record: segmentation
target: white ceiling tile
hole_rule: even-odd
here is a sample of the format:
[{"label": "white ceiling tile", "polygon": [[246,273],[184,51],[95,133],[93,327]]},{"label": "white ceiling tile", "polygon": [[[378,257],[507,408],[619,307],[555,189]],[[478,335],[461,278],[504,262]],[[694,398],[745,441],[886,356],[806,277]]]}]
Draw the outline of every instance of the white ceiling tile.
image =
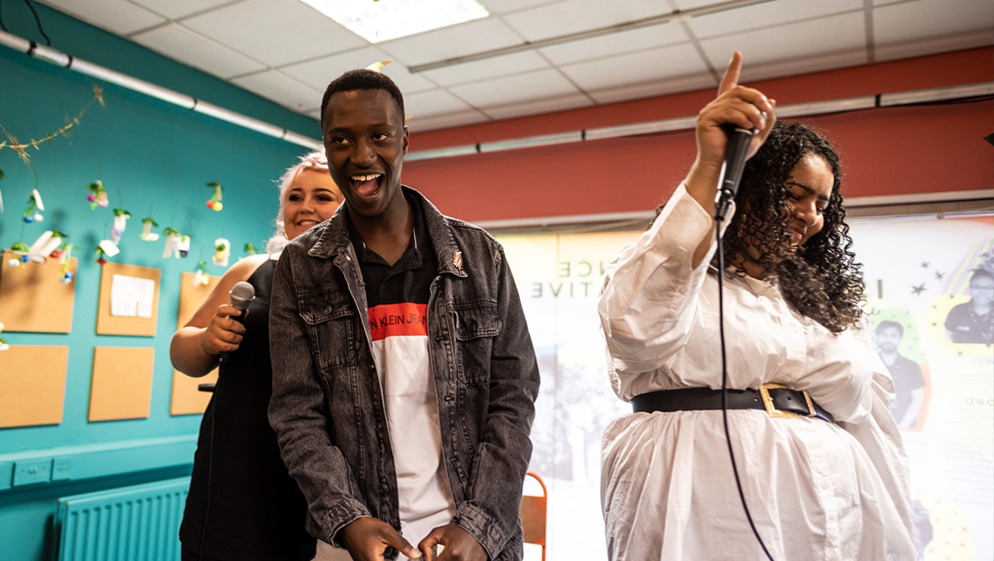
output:
[{"label": "white ceiling tile", "polygon": [[709,69],[695,48],[689,43],[622,55],[562,66],[561,70],[580,87],[586,91],[603,90],[616,86],[636,84],[644,82],[708,73]]},{"label": "white ceiling tile", "polygon": [[529,41],[536,41],[586,31],[603,28],[647,18],[672,13],[668,3],[657,0],[637,0],[615,1],[593,0],[568,0],[510,14],[502,17],[509,25]]},{"label": "white ceiling tile", "polygon": [[490,107],[483,111],[494,119],[506,119],[539,114],[562,111],[592,106],[594,102],[586,95],[579,93],[566,96]]},{"label": "white ceiling tile", "polygon": [[[685,11],[701,7],[722,4],[726,2],[726,0],[670,0],[676,8],[682,11]],[[759,1],[771,1],[769,0],[756,0]]]},{"label": "white ceiling tile", "polygon": [[[864,0],[833,0],[828,2],[807,0],[778,0],[773,2],[767,2],[691,18],[686,22],[696,37],[703,39],[751,30],[769,28],[792,22],[796,22],[840,13],[856,11],[863,17]],[[772,34],[767,39],[772,43],[776,43],[778,48],[783,49],[785,44]]]},{"label": "white ceiling tile", "polygon": [[412,117],[408,122],[408,126],[412,133],[412,140],[410,150],[414,151],[418,150],[416,132],[461,126],[490,121],[488,117],[479,111],[473,110],[460,112],[423,117]]},{"label": "white ceiling tile", "polygon": [[674,23],[666,23],[647,27],[548,47],[538,50],[554,64],[561,65],[664,46],[688,41],[689,37],[683,27]]},{"label": "white ceiling tile", "polygon": [[874,61],[881,62],[934,54],[981,47],[990,47],[992,43],[992,32],[989,28],[980,30],[963,32],[957,34],[882,45],[878,44],[874,51]]},{"label": "white ceiling tile", "polygon": [[[746,68],[744,67],[740,82],[745,83],[788,76],[800,75],[840,68],[862,65],[870,62],[865,49],[855,49],[836,52],[805,56],[800,58],[782,60],[753,64]],[[769,92],[771,96],[776,97],[775,92]]]},{"label": "white ceiling tile", "polygon": [[506,14],[514,12],[554,3],[567,1],[569,0],[477,0],[480,4],[484,6],[491,15],[500,14]]},{"label": "white ceiling tile", "polygon": [[124,0],[44,0],[43,3],[77,18],[117,34],[125,36],[136,31],[158,25],[166,21],[164,18],[141,7]]},{"label": "white ceiling tile", "polygon": [[[325,57],[301,63],[289,65],[280,68],[281,71],[314,88],[323,92],[329,83],[346,71],[366,67],[376,62],[390,59],[389,55],[374,47],[368,47],[344,53]],[[382,72],[390,77],[405,94],[434,89],[436,85],[420,75],[411,74],[403,65],[397,62],[393,62],[383,67]]]},{"label": "white ceiling tile", "polygon": [[717,89],[717,82],[709,72],[687,76],[624,86],[610,88],[588,92],[599,104],[613,103],[637,99],[651,98],[674,93],[692,91],[713,88]]},{"label": "white ceiling tile", "polygon": [[401,61],[408,66],[412,66],[442,61],[458,56],[470,55],[524,43],[521,37],[500,20],[493,17],[464,23],[459,25],[385,42],[378,45],[381,49],[390,54],[393,60]]},{"label": "white ceiling tile", "polygon": [[533,51],[525,51],[518,53],[453,65],[426,71],[419,74],[442,86],[448,86],[498,77],[550,67],[547,60]]},{"label": "white ceiling tile", "polygon": [[225,79],[265,69],[264,65],[226,47],[213,42],[179,25],[174,23],[132,36],[131,39],[165,55]]},{"label": "white ceiling tile", "polygon": [[308,110],[303,113],[306,115],[312,117],[317,120],[320,120],[321,115],[321,111],[319,107],[316,109]]},{"label": "white ceiling tile", "polygon": [[873,9],[874,39],[878,47],[908,42],[916,42],[926,38],[937,38],[981,30],[991,30],[994,26],[994,3],[989,0],[957,0],[953,2],[946,0],[916,0],[908,2],[878,7]]},{"label": "white ceiling tile", "polygon": [[193,17],[183,20],[183,25],[264,63],[274,67],[365,46],[367,42],[298,0],[246,0]]},{"label": "white ceiling tile", "polygon": [[864,15],[860,12],[855,12],[740,33],[701,41],[701,45],[715,70],[722,74],[735,49],[743,52],[743,79],[751,79],[751,67],[833,54],[852,55],[866,62],[866,36]]},{"label": "white ceiling tile", "polygon": [[437,115],[446,113],[467,111],[473,109],[464,102],[445,90],[434,90],[404,96],[405,106],[405,111],[412,119]]},{"label": "white ceiling tile", "polygon": [[295,111],[301,112],[320,108],[323,91],[319,91],[291,78],[275,69],[239,77],[231,81],[244,88],[276,102]]},{"label": "white ceiling tile", "polygon": [[131,2],[145,7],[154,12],[170,19],[175,20],[212,9],[227,4],[231,4],[242,0],[130,0]]},{"label": "white ceiling tile", "polygon": [[451,92],[474,107],[485,108],[566,95],[578,92],[576,87],[555,70],[541,70],[497,79],[456,86],[449,88]]}]

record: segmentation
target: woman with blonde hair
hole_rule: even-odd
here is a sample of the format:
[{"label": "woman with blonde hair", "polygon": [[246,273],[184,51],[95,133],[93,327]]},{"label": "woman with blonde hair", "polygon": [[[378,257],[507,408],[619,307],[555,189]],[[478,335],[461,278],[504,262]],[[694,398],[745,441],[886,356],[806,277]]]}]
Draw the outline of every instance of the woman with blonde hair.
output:
[{"label": "woman with blonde hair", "polygon": [[[305,531],[306,501],[281,460],[275,434],[268,423],[267,413],[272,381],[268,325],[270,288],[279,252],[291,239],[332,216],[343,199],[330,174],[323,152],[306,154],[280,178],[276,232],[267,245],[268,253],[246,257],[231,266],[196,313],[173,337],[169,354],[175,368],[190,376],[201,377],[220,365],[219,377],[201,424],[190,489],[180,531],[183,560],[310,560],[315,554],[315,539]],[[229,291],[240,281],[251,283],[256,295],[244,313],[229,304]]]}]

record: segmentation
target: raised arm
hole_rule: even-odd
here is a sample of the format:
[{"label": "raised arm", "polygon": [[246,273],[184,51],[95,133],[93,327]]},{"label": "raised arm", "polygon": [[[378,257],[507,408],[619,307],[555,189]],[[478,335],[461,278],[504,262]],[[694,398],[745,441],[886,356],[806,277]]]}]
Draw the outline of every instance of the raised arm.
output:
[{"label": "raised arm", "polygon": [[767,137],[775,121],[774,102],[758,91],[738,85],[742,56],[735,52],[719,88],[717,97],[700,111],[696,124],[697,156],[686,178],[649,229],[633,244],[625,248],[608,269],[599,308],[603,328],[616,371],[645,372],[658,367],[665,360],[665,353],[679,345],[688,328],[709,261],[715,249],[713,212],[714,202],[725,154],[727,135],[722,126],[730,123],[741,127],[759,129],[750,146],[749,156],[753,156]]}]

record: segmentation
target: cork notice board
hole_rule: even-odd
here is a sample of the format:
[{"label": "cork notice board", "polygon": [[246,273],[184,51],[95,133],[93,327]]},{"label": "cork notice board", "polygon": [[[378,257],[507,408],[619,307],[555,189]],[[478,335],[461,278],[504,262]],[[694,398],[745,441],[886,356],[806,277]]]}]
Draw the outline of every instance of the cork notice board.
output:
[{"label": "cork notice board", "polygon": [[[218,373],[216,368],[203,377],[195,378],[186,375],[174,369],[170,411],[171,415],[201,414],[205,411],[212,394],[208,392],[202,392],[198,390],[199,383],[216,383]],[[211,276],[207,285],[203,286],[193,286],[194,273],[182,272],[177,329],[186,324],[209,295],[222,277],[216,276]]]},{"label": "cork notice board", "polygon": [[[156,322],[158,307],[161,269],[152,268],[108,262],[102,266],[96,333],[105,335],[154,336],[156,332]],[[153,283],[150,309],[143,310],[142,306],[138,306],[138,315],[111,315],[112,307],[120,303],[112,302],[112,291],[115,283],[123,280],[140,282],[147,280]],[[113,298],[119,298],[123,296],[123,291],[114,294]],[[141,313],[150,313],[150,317],[142,317]],[[115,275],[122,278],[116,280]]]},{"label": "cork notice board", "polygon": [[7,351],[0,351],[0,428],[58,424],[62,423],[69,350],[69,346],[39,346],[11,345]]},{"label": "cork notice board", "polygon": [[95,347],[94,353],[88,421],[97,421],[148,418],[150,413],[154,359],[154,348]]},{"label": "cork notice board", "polygon": [[[18,258],[16,254],[8,250],[3,250],[0,265],[0,319],[4,324],[4,330],[12,332],[36,332],[69,333],[71,328],[74,300],[75,281],[66,284],[62,283],[62,265],[59,260],[50,258],[42,264],[32,262],[18,267],[11,267],[6,264],[9,260]],[[75,276],[77,265],[77,259],[70,258],[68,269]]]}]

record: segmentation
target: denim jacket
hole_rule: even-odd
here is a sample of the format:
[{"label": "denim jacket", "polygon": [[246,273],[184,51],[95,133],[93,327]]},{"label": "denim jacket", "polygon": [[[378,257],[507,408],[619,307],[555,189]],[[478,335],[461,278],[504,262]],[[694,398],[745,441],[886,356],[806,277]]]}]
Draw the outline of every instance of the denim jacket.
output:
[{"label": "denim jacket", "polygon": [[[270,324],[274,387],[268,415],[278,437],[283,459],[309,502],[308,531],[335,545],[340,530],[359,517],[373,516],[400,530],[396,476],[379,383],[372,355],[364,283],[349,236],[346,205],[329,220],[314,227],[284,248],[272,285]],[[523,552],[519,512],[523,482],[532,450],[529,436],[539,384],[537,363],[516,287],[501,247],[484,229],[444,216],[418,192],[404,186],[405,194],[421,199],[429,235],[437,255],[438,273],[432,283],[427,316],[429,355],[438,403],[444,466],[457,510],[452,522],[476,536],[492,561],[521,560]]]}]

